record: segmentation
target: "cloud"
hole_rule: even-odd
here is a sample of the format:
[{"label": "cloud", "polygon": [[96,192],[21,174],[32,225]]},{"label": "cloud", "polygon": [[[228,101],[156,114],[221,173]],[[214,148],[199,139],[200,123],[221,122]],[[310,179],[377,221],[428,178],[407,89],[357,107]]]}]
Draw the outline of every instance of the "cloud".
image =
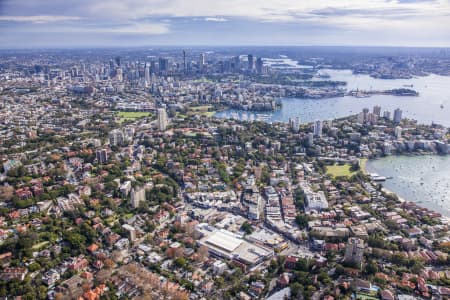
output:
[{"label": "cloud", "polygon": [[220,17],[207,17],[203,20],[213,22],[227,22],[228,20],[228,19]]},{"label": "cloud", "polygon": [[170,32],[168,24],[164,23],[149,23],[145,24],[137,23],[135,24],[127,24],[127,25],[109,28],[103,28],[90,30],[90,32],[103,32],[107,33],[126,34],[135,34],[137,35],[142,34],[157,35],[162,34],[166,34]]},{"label": "cloud", "polygon": [[19,33],[23,32],[44,33],[56,33],[61,34],[65,33],[70,34],[92,34],[96,35],[100,34],[121,35],[159,35],[168,34],[170,31],[169,24],[165,23],[142,23],[120,24],[103,23],[93,25],[77,24],[74,26],[70,24],[67,24],[59,26],[46,26],[44,23],[40,26],[34,26],[33,28],[25,27],[16,29]]},{"label": "cloud", "polygon": [[[427,39],[437,41],[448,46],[450,34],[450,0],[322,0],[318,1],[304,0],[213,0],[63,0],[29,0],[25,1],[9,0],[0,0],[0,37],[12,37],[18,32],[24,35],[28,32],[33,32],[38,38],[41,32],[70,33],[86,33],[96,37],[100,40],[106,36],[129,36],[137,40],[139,35],[154,35],[152,43],[163,37],[172,44],[184,40],[194,44],[199,41],[204,44],[217,42],[217,36],[229,35],[231,43],[236,43],[240,35],[244,36],[243,40],[247,41],[248,37],[269,43],[275,40],[282,41],[286,44],[298,40],[298,32],[302,32],[306,42],[316,43],[322,39],[326,44],[333,35],[345,44],[358,43],[358,39],[367,43],[377,42],[386,36],[391,36],[391,40],[403,44],[402,40],[417,41],[428,47]],[[272,32],[272,37],[267,34],[268,30]],[[204,22],[210,22],[207,27]],[[69,13],[74,16],[65,16]]]},{"label": "cloud", "polygon": [[0,21],[19,22],[43,23],[61,22],[72,21],[77,21],[82,19],[82,18],[75,16],[64,16],[42,15],[34,15],[32,16],[0,16]]}]

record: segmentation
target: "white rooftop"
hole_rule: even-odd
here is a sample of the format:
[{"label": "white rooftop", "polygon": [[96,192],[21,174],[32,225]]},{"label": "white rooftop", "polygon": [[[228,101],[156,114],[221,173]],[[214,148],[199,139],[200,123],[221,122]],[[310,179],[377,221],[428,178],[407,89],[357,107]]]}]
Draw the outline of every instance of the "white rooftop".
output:
[{"label": "white rooftop", "polygon": [[205,241],[207,243],[211,245],[225,250],[229,252],[233,252],[234,250],[240,246],[243,241],[240,239],[225,231],[219,230],[220,231],[216,231],[209,236]]}]

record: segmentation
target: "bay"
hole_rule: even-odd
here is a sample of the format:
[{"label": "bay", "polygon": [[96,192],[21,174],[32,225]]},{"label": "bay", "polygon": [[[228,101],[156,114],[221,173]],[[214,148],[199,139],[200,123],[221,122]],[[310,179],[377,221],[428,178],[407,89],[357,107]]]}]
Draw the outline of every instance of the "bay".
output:
[{"label": "bay", "polygon": [[221,118],[232,118],[244,120],[251,120],[262,119],[268,122],[286,122],[291,118],[300,117],[301,123],[309,123],[317,119],[322,120],[328,120],[345,117],[359,113],[364,108],[371,108],[376,105],[381,106],[382,111],[389,110],[392,114],[394,109],[399,108],[403,110],[403,117],[415,119],[424,124],[438,123],[450,127],[450,77],[445,76],[433,75],[408,79],[396,79],[390,80],[373,78],[368,75],[355,75],[349,70],[323,70],[320,72],[330,75],[330,80],[347,81],[347,90],[383,90],[410,87],[420,93],[418,97],[382,95],[375,95],[369,98],[357,98],[348,96],[328,99],[306,99],[286,98],[282,99],[282,108],[273,112],[255,112],[236,110],[231,109],[218,112],[215,116]]},{"label": "bay", "polygon": [[426,156],[390,156],[374,160],[369,160],[366,164],[366,170],[370,173],[376,173],[383,176],[392,178],[385,181],[382,185],[402,198],[406,200],[415,202],[422,206],[450,217],[450,156],[424,155]]}]

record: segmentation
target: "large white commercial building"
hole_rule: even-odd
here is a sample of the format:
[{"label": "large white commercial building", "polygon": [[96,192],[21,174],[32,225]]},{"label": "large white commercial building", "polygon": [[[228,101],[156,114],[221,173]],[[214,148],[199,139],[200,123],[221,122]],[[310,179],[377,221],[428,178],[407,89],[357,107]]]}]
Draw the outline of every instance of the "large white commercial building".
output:
[{"label": "large white commercial building", "polygon": [[249,265],[254,265],[258,264],[274,255],[273,249],[253,243],[247,241],[243,239],[238,235],[223,229],[218,229],[205,223],[202,223],[196,226],[196,231],[203,237],[198,241],[199,245],[206,246],[211,254],[223,258],[233,260]]}]

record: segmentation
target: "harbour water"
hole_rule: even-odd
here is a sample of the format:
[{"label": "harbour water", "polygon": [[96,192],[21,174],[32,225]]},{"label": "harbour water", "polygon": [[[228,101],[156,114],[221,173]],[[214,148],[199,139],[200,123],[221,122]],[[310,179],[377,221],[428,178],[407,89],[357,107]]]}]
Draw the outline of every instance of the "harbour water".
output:
[{"label": "harbour water", "polygon": [[450,217],[450,156],[425,155],[427,156],[390,156],[375,160],[369,160],[366,165],[366,170],[370,173],[378,173],[379,175],[392,178],[382,183],[384,187],[401,197],[407,200],[415,202],[422,206],[438,212]]},{"label": "harbour water", "polygon": [[415,119],[424,124],[438,123],[450,127],[450,77],[434,75],[409,79],[398,79],[392,80],[376,79],[366,75],[355,75],[349,70],[323,70],[320,72],[330,75],[329,80],[347,81],[347,90],[384,90],[408,87],[420,92],[418,97],[382,95],[376,95],[369,98],[357,98],[348,96],[328,99],[301,99],[287,98],[282,100],[282,108],[273,112],[261,113],[233,110],[227,110],[219,112],[215,115],[220,118],[232,118],[244,120],[264,120],[268,122],[286,122],[291,118],[299,117],[302,123],[312,122],[317,119],[328,120],[344,117],[359,113],[365,107],[370,109],[377,104],[382,107],[382,111],[388,110],[392,112],[398,107],[402,109],[404,117]]}]

